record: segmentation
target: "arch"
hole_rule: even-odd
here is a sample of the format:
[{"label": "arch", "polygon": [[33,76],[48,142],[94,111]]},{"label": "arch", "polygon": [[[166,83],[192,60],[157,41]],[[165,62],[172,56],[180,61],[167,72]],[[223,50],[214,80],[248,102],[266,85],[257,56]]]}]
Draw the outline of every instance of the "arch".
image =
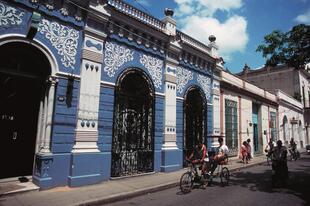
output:
[{"label": "arch", "polygon": [[40,50],[46,57],[48,60],[50,65],[51,71],[51,75],[54,76],[59,72],[59,67],[56,59],[52,51],[45,45],[40,41],[36,39],[31,40],[27,39],[24,35],[16,34],[8,34],[4,35],[1,35],[0,38],[0,46],[1,46],[8,43],[14,42],[18,42],[28,44],[33,46]]},{"label": "arch", "polygon": [[111,176],[115,177],[132,175],[142,173],[152,172],[154,168],[154,107],[155,103],[154,98],[154,88],[150,79],[143,71],[135,68],[130,68],[123,72],[119,77],[116,84],[114,107],[114,113],[112,143],[112,155]]},{"label": "arch", "polygon": [[[3,137],[0,145],[6,149],[0,149],[2,151],[11,151],[21,155],[10,155],[9,157],[1,153],[1,162],[7,165],[11,165],[2,170],[1,178],[12,177],[28,175],[32,174],[34,156],[38,146],[43,140],[38,141],[37,137],[41,137],[48,133],[37,133],[42,127],[47,128],[47,121],[52,118],[52,114],[49,116],[45,113],[44,119],[40,114],[43,110],[50,111],[46,108],[52,108],[52,104],[47,105],[47,101],[53,102],[51,98],[47,94],[51,86],[45,83],[51,73],[51,67],[49,59],[41,50],[25,41],[8,40],[0,43],[0,56],[5,60],[0,62],[0,117],[0,124],[4,126],[1,132]],[[41,125],[42,120],[47,120]],[[45,101],[45,107],[42,105]]]},{"label": "arch", "polygon": [[204,94],[201,88],[195,85],[188,88],[185,93],[184,104],[184,127],[183,150],[183,158],[187,157],[193,150],[195,145],[199,142],[206,144],[206,133],[207,119],[206,121],[207,103]]},{"label": "arch", "polygon": [[116,80],[116,82],[115,86],[117,87],[119,86],[121,82],[126,76],[127,75],[131,73],[140,73],[145,80],[146,80],[153,95],[155,94],[155,87],[151,78],[145,71],[137,67],[132,67],[124,70],[119,74]]}]

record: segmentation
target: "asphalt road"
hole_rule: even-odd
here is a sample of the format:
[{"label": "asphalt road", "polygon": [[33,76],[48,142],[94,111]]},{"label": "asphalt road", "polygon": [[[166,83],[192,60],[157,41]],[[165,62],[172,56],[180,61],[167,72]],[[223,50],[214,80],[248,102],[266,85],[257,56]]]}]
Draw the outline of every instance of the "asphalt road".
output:
[{"label": "asphalt road", "polygon": [[269,206],[303,206],[310,205],[310,155],[303,154],[301,158],[295,162],[288,162],[289,172],[290,179],[286,188],[271,188],[271,166],[264,164],[234,172],[231,176],[231,180],[229,186],[222,187],[219,183],[219,178],[215,178],[213,185],[205,189],[197,188],[193,189],[191,193],[187,194],[182,194],[178,187],[173,188],[150,194],[118,202],[107,204],[113,206],[134,206],[138,205],[157,206],[170,206],[175,205],[180,206],[184,205],[188,206],[197,205],[234,206],[254,206],[258,205]]}]

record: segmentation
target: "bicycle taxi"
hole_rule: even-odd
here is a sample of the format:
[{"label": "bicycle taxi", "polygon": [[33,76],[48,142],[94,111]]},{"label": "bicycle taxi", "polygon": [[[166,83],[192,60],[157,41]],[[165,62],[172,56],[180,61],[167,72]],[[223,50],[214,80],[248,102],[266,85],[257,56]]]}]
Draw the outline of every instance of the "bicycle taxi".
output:
[{"label": "bicycle taxi", "polygon": [[[213,174],[212,176],[210,173],[211,167],[210,163],[206,168],[208,169],[202,174],[201,170],[202,164],[193,164],[190,160],[186,160],[188,164],[188,171],[187,171],[183,174],[182,175],[180,179],[180,188],[183,193],[187,193],[191,192],[192,189],[197,186],[208,185],[212,183],[214,178],[220,177],[220,182],[222,186],[226,186],[229,184],[229,180],[230,174],[229,170],[225,165],[229,164],[228,163],[228,157],[225,157],[222,161],[218,162],[217,168],[216,169]],[[208,152],[208,156],[206,162],[208,165],[208,161],[212,161],[212,157],[214,157],[215,153],[215,151],[210,151],[212,152]]]}]

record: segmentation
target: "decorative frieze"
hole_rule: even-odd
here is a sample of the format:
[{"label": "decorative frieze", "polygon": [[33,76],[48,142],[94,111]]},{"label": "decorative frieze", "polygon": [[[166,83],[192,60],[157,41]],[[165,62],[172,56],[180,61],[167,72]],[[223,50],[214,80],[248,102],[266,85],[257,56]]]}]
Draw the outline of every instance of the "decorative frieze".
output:
[{"label": "decorative frieze", "polygon": [[201,86],[206,96],[206,99],[209,100],[211,95],[211,79],[208,77],[198,74],[197,81]]},{"label": "decorative frieze", "polygon": [[125,63],[133,60],[135,58],[133,57],[134,51],[132,51],[126,47],[125,46],[121,46],[117,44],[110,42],[106,42],[105,47],[105,51],[104,64],[105,62],[104,72],[106,72],[107,73],[109,77],[113,77],[115,74],[115,73],[119,68],[121,66]]},{"label": "decorative frieze", "polygon": [[38,31],[42,34],[49,40],[53,47],[57,50],[59,55],[62,56],[61,60],[62,64],[66,67],[74,68],[76,62],[75,58],[77,54],[78,41],[79,37],[79,32],[76,30],[60,24],[56,22],[52,22],[48,20],[44,19],[43,19],[41,23],[39,25]]},{"label": "decorative frieze", "polygon": [[0,2],[0,26],[1,26],[20,25],[22,22],[22,16],[26,13],[17,10],[14,8],[6,5]]},{"label": "decorative frieze", "polygon": [[144,55],[140,55],[140,63],[146,67],[150,74],[153,81],[155,87],[157,88],[161,88],[162,82],[162,73],[163,61],[159,59],[155,58],[151,56],[146,55],[142,54]]},{"label": "decorative frieze", "polygon": [[176,73],[177,79],[177,89],[178,93],[182,93],[185,87],[190,80],[193,80],[193,73],[190,71],[186,69],[181,67],[177,67]]}]

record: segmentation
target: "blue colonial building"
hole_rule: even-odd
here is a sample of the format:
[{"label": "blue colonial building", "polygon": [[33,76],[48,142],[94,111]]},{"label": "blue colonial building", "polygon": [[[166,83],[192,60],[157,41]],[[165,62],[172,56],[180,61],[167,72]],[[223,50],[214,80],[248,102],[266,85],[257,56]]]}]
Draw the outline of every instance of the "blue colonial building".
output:
[{"label": "blue colonial building", "polygon": [[96,183],[116,177],[129,176],[146,173],[175,171],[183,167],[184,157],[198,141],[204,141],[210,148],[213,131],[213,101],[215,80],[214,73],[217,59],[213,54],[215,38],[210,38],[211,43],[206,45],[177,30],[172,10],[166,9],[164,20],[159,20],[119,0],[0,0],[0,96],[1,158],[2,166],[0,178],[32,176],[32,181],[43,189],[64,185],[77,186]]}]

